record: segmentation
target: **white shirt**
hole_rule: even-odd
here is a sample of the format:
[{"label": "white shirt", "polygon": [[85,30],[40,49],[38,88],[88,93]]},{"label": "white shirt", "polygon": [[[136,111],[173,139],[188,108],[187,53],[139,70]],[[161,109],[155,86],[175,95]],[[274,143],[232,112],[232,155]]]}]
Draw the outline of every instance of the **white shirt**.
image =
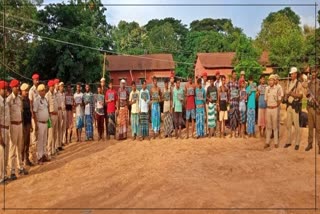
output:
[{"label": "white shirt", "polygon": [[[148,90],[148,89],[143,90],[142,88],[140,91],[139,102],[140,112],[144,113],[148,113],[148,104],[150,100],[150,94]],[[144,97],[145,95],[146,100],[145,102]]]},{"label": "white shirt", "polygon": [[77,91],[74,95],[74,101],[76,105],[76,114],[78,116],[83,116],[84,113],[83,108],[81,105],[77,105],[78,104],[82,104],[83,102],[83,93],[79,92],[81,93],[77,93]]}]

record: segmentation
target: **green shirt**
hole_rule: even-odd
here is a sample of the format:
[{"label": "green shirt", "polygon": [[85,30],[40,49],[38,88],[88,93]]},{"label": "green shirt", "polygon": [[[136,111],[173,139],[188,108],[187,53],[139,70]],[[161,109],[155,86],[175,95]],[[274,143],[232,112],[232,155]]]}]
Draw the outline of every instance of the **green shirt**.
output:
[{"label": "green shirt", "polygon": [[174,112],[182,112],[182,102],[179,100],[183,99],[184,95],[184,92],[182,88],[180,87],[179,89],[175,88],[174,87],[173,94],[173,102]]}]

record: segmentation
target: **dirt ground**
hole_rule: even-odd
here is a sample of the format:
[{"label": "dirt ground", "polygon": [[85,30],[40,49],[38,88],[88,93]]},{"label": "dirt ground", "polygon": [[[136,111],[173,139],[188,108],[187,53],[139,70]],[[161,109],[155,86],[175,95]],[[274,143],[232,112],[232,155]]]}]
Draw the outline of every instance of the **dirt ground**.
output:
[{"label": "dirt ground", "polygon": [[[185,140],[166,139],[146,141],[133,141],[129,140],[118,142],[113,140],[109,141],[73,143],[65,147],[65,151],[55,157],[52,161],[41,166],[31,167],[29,176],[23,176],[5,186],[5,208],[36,208],[33,210],[6,210],[6,213],[82,213],[86,214],[97,213],[267,213],[315,213],[315,211],[298,210],[281,210],[277,208],[315,208],[315,161],[319,162],[319,158],[314,149],[309,152],[304,152],[307,142],[307,129],[302,129],[301,146],[299,151],[295,151],[293,146],[284,150],[286,133],[282,125],[280,144],[280,148],[263,149],[265,139],[261,138],[240,139],[220,138],[189,139]],[[267,208],[275,210],[231,210],[235,208],[258,208]],[[4,187],[1,187],[0,200],[0,206],[3,207]],[[117,208],[152,208],[155,210],[129,210]],[[224,210],[205,210],[205,208],[229,208]],[[319,169],[318,171],[317,189],[320,190]],[[177,210],[156,210],[159,208],[174,208]],[[318,208],[320,203],[318,190],[317,195]],[[52,210],[37,210],[37,208],[48,208]],[[103,208],[116,208],[115,210],[103,210]],[[178,210],[181,208],[194,208],[190,210]],[[85,210],[72,210],[75,208],[82,208]],[[54,210],[65,208],[70,210]]]}]

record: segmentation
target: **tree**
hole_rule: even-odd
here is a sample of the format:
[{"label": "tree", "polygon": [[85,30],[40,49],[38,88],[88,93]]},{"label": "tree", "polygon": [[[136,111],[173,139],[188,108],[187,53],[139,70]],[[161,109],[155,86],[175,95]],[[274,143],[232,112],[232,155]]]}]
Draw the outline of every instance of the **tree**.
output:
[{"label": "tree", "polygon": [[[279,72],[280,76],[286,76],[289,68],[292,66],[302,67],[303,43],[304,41],[302,31],[296,19],[292,14],[288,12],[279,12],[277,13],[272,13],[264,20],[262,24],[262,28],[255,42],[256,46],[263,50],[266,50],[270,52],[269,58],[271,63],[278,67],[275,71]],[[289,13],[290,16],[286,15]],[[285,11],[289,11],[288,9]]]},{"label": "tree", "polygon": [[234,68],[238,74],[243,70],[246,72],[247,77],[252,76],[253,76],[254,80],[257,82],[261,73],[263,68],[262,67],[258,61],[261,55],[261,51],[260,51],[253,46],[252,41],[252,40],[248,38],[244,35],[241,35],[239,39],[239,45],[236,50],[236,55],[234,60],[233,61]]},{"label": "tree", "polygon": [[229,34],[235,31],[241,32],[242,30],[239,28],[235,28],[233,25],[231,20],[229,19],[217,19],[207,18],[200,20],[196,20],[190,23],[190,31],[211,31],[211,30],[222,33]]},{"label": "tree", "polygon": [[[57,4],[50,4],[38,12],[38,19],[42,22],[47,24],[38,28],[39,34],[63,42],[58,42],[50,40],[44,39],[33,41],[38,45],[29,53],[30,63],[27,69],[30,75],[35,70],[39,72],[44,79],[49,79],[57,77],[65,81],[69,81],[74,82],[78,81],[87,82],[93,82],[101,77],[102,69],[102,53],[99,51],[64,43],[67,42],[99,49],[110,49],[111,45],[109,28],[104,13],[106,10],[99,0],[92,0],[89,4],[79,0],[75,2],[71,0],[67,6],[65,3]],[[70,29],[67,32],[64,28]]]},{"label": "tree", "polygon": [[[17,31],[26,31],[32,33],[36,30],[36,26],[26,20],[31,19],[35,19],[37,14],[36,4],[34,5],[32,1],[26,0],[17,0],[15,1],[6,1],[5,10],[5,25],[11,29],[5,29],[6,33],[5,35],[6,39],[6,47],[4,47],[3,39],[4,37],[1,27],[0,39],[1,41],[0,45],[0,49],[5,51],[5,60],[4,64],[19,73],[24,75],[24,69],[28,63],[27,56],[27,51],[32,47],[32,43],[30,42],[32,38],[30,35],[19,32]],[[4,66],[0,65],[0,73],[1,78],[6,78],[10,76],[17,78],[21,77],[8,69],[6,69],[7,76],[3,75]],[[0,21],[2,26],[3,20],[3,5],[1,2],[0,7]],[[1,62],[3,58],[3,51],[0,52]],[[43,1],[38,1],[34,3],[40,4]]]},{"label": "tree", "polygon": [[117,27],[113,29],[112,33],[112,37],[114,41],[115,45],[115,48],[116,52],[127,54],[134,54],[132,55],[144,54],[147,47],[146,44],[147,37],[146,32],[144,28],[139,26],[140,25],[136,22],[131,22],[129,23],[125,21],[120,21]]}]

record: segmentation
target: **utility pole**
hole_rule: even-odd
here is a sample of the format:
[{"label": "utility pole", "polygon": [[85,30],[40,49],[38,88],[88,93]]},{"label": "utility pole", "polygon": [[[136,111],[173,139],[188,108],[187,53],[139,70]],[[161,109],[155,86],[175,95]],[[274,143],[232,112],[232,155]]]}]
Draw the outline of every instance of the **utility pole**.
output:
[{"label": "utility pole", "polygon": [[5,64],[6,65],[5,61],[6,39],[6,19],[5,21],[6,15],[5,16],[6,11],[6,7],[5,9],[6,5],[5,0],[3,0],[3,21],[2,19],[3,23],[2,22],[3,30],[3,49],[2,54],[3,54],[2,58],[3,72],[3,79],[5,78],[6,74],[6,68]]}]

